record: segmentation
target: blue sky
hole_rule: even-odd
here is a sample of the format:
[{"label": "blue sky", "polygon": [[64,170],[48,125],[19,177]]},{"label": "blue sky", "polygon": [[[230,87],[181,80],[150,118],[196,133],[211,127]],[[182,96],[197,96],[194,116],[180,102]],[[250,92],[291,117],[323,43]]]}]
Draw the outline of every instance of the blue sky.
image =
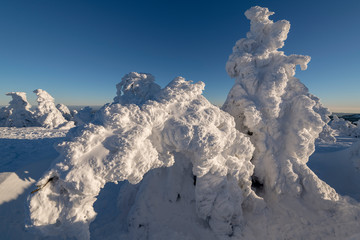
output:
[{"label": "blue sky", "polygon": [[5,0],[0,2],[0,105],[6,105],[10,99],[4,93],[12,91],[25,91],[31,103],[35,102],[34,89],[41,88],[47,91],[60,103],[71,105],[101,105],[112,100],[116,92],[115,86],[124,74],[132,71],[152,73],[160,85],[164,86],[176,76],[182,76],[189,80],[206,82],[206,88],[204,94],[209,100],[217,104],[222,104],[234,81],[225,72],[225,64],[235,42],[244,36],[249,29],[249,22],[243,14],[249,7],[257,5],[266,7],[275,12],[273,20],[285,19],[290,21],[291,29],[284,48],[285,54],[299,54],[310,55],[312,59],[307,70],[303,72],[299,70],[296,76],[330,109],[337,112],[360,112],[360,60],[360,0],[333,1],[315,0],[291,1],[265,0],[187,1],[141,1],[41,0]]}]

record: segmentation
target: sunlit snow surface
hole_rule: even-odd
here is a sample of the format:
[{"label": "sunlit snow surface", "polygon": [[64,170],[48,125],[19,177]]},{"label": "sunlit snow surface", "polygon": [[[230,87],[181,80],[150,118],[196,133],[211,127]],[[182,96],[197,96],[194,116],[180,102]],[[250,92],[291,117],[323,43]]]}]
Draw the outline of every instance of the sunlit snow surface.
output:
[{"label": "sunlit snow surface", "polygon": [[[38,180],[46,170],[50,167],[51,163],[58,155],[53,146],[55,144],[63,141],[67,130],[56,130],[40,128],[0,128],[0,224],[1,239],[43,239],[43,236],[25,230],[25,209],[26,199],[32,190],[36,189],[34,182]],[[310,158],[308,164],[315,173],[333,187],[338,193],[348,195],[360,201],[360,186],[356,183],[360,182],[360,171],[356,170],[350,158],[350,146],[359,139],[354,138],[349,138],[339,137],[337,143],[333,144],[322,144],[316,147],[316,151]],[[104,189],[100,192],[98,199],[94,204],[94,209],[98,214],[90,227],[91,239],[117,239],[124,226],[123,217],[130,209],[125,207],[129,207],[118,201],[118,197],[121,187],[127,185],[127,188],[133,188],[133,192],[137,191],[138,186],[120,182],[118,185],[111,183],[107,184]],[[191,219],[182,227],[190,229],[193,219]],[[181,208],[186,202],[178,199],[177,208]],[[190,175],[186,181],[193,181]],[[168,220],[171,222],[176,222],[176,218]],[[175,203],[178,196],[174,196]],[[129,198],[135,197],[130,195]],[[186,211],[183,215],[187,215]],[[200,235],[198,239],[202,239]]]}]

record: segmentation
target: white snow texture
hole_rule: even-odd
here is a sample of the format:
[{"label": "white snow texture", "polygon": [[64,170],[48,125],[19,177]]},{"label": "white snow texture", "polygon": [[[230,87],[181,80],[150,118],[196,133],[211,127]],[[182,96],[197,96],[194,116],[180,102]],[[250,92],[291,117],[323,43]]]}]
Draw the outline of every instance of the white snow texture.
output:
[{"label": "white snow texture", "polygon": [[155,83],[153,75],[133,72],[125,76],[117,87],[117,94],[112,104],[105,105],[95,116],[93,123],[70,130],[71,140],[58,145],[59,156],[52,168],[39,182],[39,190],[29,197],[29,228],[38,230],[46,236],[55,236],[61,238],[90,239],[89,224],[97,217],[93,205],[106,182],[118,182],[126,180],[119,193],[118,204],[121,210],[115,237],[122,239],[335,239],[350,239],[360,232],[360,208],[358,204],[337,194],[332,188],[322,181],[307,167],[306,163],[314,150],[314,143],[328,120],[329,111],[320,104],[319,99],[309,93],[306,87],[295,76],[295,66],[299,64],[304,71],[310,58],[306,56],[293,55],[289,56],[278,50],[284,45],[290,26],[288,21],[272,22],[269,18],[273,13],[262,7],[253,7],[244,14],[251,22],[251,29],[246,38],[237,41],[227,64],[227,72],[236,80],[221,111],[201,95],[204,86],[201,82],[192,84],[179,76],[162,89]]},{"label": "white snow texture", "polygon": [[30,110],[31,106],[26,99],[26,92],[12,92],[5,94],[12,97],[12,99],[9,103],[9,105],[0,109],[0,127],[24,127],[41,126],[47,128],[63,128],[67,129],[73,127],[74,127],[74,122],[66,120],[63,115],[67,116],[70,112],[66,106],[62,104],[58,104],[58,108],[55,106],[54,99],[51,95],[44,90],[40,89],[33,90],[38,97],[37,99],[38,105],[34,112]]},{"label": "white snow texture", "polygon": [[0,109],[0,126],[9,127],[19,127],[36,126],[36,120],[34,119],[32,111],[30,110],[31,106],[28,102],[26,98],[26,92],[11,92],[6,94],[7,95],[12,97],[12,99],[9,103],[9,105]]}]

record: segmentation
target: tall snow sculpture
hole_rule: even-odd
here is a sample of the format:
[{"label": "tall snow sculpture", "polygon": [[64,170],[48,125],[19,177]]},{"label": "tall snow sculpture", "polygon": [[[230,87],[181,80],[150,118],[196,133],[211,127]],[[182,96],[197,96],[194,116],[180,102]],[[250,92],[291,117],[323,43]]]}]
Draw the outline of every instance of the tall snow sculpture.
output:
[{"label": "tall snow sculpture", "polygon": [[46,235],[57,235],[64,238],[89,239],[89,225],[96,216],[93,205],[101,189],[108,182],[127,181],[132,184],[141,183],[133,188],[125,182],[120,194],[119,204],[123,217],[117,224],[116,232],[121,229],[123,236],[115,235],[123,239],[215,239],[217,235],[221,240],[242,232],[243,220],[242,203],[252,194],[250,177],[253,171],[253,166],[249,161],[254,149],[248,137],[236,130],[234,121],[232,117],[207,101],[201,94],[204,87],[203,83],[192,84],[179,76],[162,89],[154,83],[152,75],[146,74],[130,73],[124,77],[118,87],[122,89],[112,104],[106,105],[97,113],[95,121],[98,125],[90,124],[72,130],[72,141],[65,142],[58,148],[61,154],[53,168],[39,182],[40,188],[32,195],[29,202],[30,218],[30,225],[38,229]]},{"label": "tall snow sculpture", "polygon": [[40,89],[37,89],[33,92],[39,97],[37,98],[38,106],[35,112],[35,116],[40,125],[47,128],[57,128],[66,125],[67,123],[66,119],[64,118],[62,114],[56,107],[54,102],[54,98],[48,93],[44,90]]},{"label": "tall snow sculpture", "polygon": [[319,99],[309,93],[307,88],[294,76],[297,64],[304,71],[311,57],[299,55],[292,55],[288,56],[278,49],[283,47],[290,28],[289,22],[284,20],[274,22],[268,18],[274,13],[265,8],[254,7],[245,12],[246,17],[251,21],[251,27],[245,38],[238,40],[226,65],[227,73],[235,80],[235,84],[230,91],[222,109],[231,114],[235,119],[236,127],[240,132],[247,133],[255,147],[252,163],[256,166],[253,177],[253,187],[258,196],[262,197],[266,207],[261,210],[257,207],[247,214],[247,220],[250,230],[244,239],[345,239],[353,234],[360,232],[360,209],[358,204],[352,204],[338,194],[329,186],[318,178],[306,165],[310,155],[314,152],[314,142],[328,120],[327,116],[329,112],[320,104]]},{"label": "tall snow sculpture", "polygon": [[32,111],[30,110],[31,106],[28,102],[26,98],[26,92],[10,92],[5,95],[11,96],[12,100],[8,103],[10,104],[0,110],[0,125],[6,127],[24,127],[35,126],[36,122],[34,119]]}]

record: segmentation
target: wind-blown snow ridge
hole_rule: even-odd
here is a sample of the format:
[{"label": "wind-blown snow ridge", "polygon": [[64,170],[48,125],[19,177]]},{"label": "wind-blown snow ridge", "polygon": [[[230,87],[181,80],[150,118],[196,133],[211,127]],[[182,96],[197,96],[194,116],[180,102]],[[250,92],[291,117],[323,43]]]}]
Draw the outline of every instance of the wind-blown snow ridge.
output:
[{"label": "wind-blown snow ridge", "polygon": [[[235,130],[235,124],[232,117],[210,103],[201,94],[205,85],[201,82],[192,84],[180,77],[176,78],[163,89],[153,83],[153,76],[146,74],[131,73],[126,75],[118,86],[124,89],[115,99],[114,103],[103,107],[97,115],[97,125],[92,124],[73,130],[73,141],[63,143],[59,148],[61,155],[53,169],[40,180],[39,184],[45,186],[30,198],[30,211],[31,225],[36,227],[46,235],[55,235],[85,239],[89,238],[88,226],[96,215],[92,206],[100,190],[106,183],[127,180],[134,185],[143,179],[144,174],[155,168],[172,166],[175,162],[184,166],[192,166],[192,174],[196,177],[195,196],[198,218],[206,221],[218,236],[231,236],[235,230],[240,228],[242,220],[242,202],[252,192],[250,177],[254,168],[250,161],[253,150],[253,146],[245,135]],[[133,220],[129,220],[129,239],[143,238]],[[150,225],[147,230],[148,234],[156,234]],[[152,86],[138,91],[137,86]],[[131,104],[133,100],[141,105]],[[142,99],[138,100],[139,92]],[[124,105],[117,102],[128,103]]]}]

